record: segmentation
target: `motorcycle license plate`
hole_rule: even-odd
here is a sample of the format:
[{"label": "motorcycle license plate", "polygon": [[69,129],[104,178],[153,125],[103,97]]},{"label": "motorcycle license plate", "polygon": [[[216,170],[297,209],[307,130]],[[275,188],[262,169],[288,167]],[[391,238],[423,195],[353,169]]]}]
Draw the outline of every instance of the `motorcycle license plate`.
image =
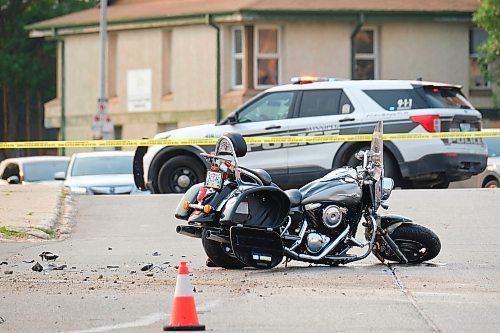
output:
[{"label": "motorcycle license plate", "polygon": [[208,169],[205,182],[205,186],[212,188],[220,189],[222,186],[222,173],[209,170]]}]

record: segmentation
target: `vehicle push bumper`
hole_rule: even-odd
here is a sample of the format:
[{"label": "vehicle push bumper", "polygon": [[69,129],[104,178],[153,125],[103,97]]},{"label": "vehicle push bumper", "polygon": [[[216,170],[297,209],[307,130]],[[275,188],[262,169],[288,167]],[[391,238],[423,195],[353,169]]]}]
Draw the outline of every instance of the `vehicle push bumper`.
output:
[{"label": "vehicle push bumper", "polygon": [[143,158],[149,148],[146,146],[138,146],[135,152],[134,158],[133,161],[133,171],[134,181],[137,188],[142,191],[146,191],[149,189],[147,189],[145,184],[144,177]]},{"label": "vehicle push bumper", "polygon": [[415,161],[403,163],[400,166],[402,175],[411,179],[430,179],[440,177],[444,177],[450,181],[457,181],[467,179],[484,171],[487,165],[487,155],[455,153],[440,153],[427,155]]}]

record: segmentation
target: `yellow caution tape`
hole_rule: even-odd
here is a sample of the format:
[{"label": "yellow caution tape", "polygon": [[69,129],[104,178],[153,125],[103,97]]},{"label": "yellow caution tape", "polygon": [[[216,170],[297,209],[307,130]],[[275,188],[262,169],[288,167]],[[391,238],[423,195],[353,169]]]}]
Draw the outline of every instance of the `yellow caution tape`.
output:
[{"label": "yellow caution tape", "polygon": [[[109,147],[144,146],[163,145],[173,146],[188,145],[215,145],[217,138],[200,138],[196,139],[146,139],[124,140],[90,140],[68,141],[36,141],[14,142],[0,142],[0,149],[39,148],[76,148]],[[322,135],[300,136],[280,136],[268,137],[264,136],[254,137],[245,137],[245,141],[249,144],[278,143],[298,144],[305,143],[326,143],[337,142],[360,141],[372,141],[372,134],[359,134],[357,135]],[[492,137],[500,137],[500,131],[490,132],[453,132],[431,133],[406,133],[384,134],[383,139],[387,141],[400,140],[450,139],[466,139]]]}]

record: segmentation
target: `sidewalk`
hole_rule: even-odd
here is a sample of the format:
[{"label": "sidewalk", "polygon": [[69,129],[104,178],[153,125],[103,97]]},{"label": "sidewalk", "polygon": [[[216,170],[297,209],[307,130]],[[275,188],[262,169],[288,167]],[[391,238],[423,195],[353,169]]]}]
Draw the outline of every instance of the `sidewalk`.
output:
[{"label": "sidewalk", "polygon": [[[55,235],[55,225],[62,213],[61,209],[64,198],[62,187],[58,185],[31,185],[27,186],[19,185],[8,185],[4,186],[0,186],[0,226],[12,230],[26,233],[26,238],[37,238],[48,239]],[[8,237],[4,234],[0,232],[0,240],[13,237]]]}]

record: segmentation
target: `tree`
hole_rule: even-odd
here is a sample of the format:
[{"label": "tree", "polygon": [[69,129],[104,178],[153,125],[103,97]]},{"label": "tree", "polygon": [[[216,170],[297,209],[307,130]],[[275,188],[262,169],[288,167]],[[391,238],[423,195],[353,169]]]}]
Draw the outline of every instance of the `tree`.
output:
[{"label": "tree", "polygon": [[[55,97],[56,63],[56,42],[48,42],[43,40],[30,38],[26,26],[38,22],[94,6],[96,1],[84,0],[0,0],[0,124],[0,140],[11,141],[42,139],[43,127],[43,103]],[[13,154],[8,151],[4,151],[2,155]],[[37,135],[33,133],[33,128]]]},{"label": "tree", "polygon": [[476,24],[487,32],[488,36],[487,40],[479,47],[479,54],[482,73],[485,77],[488,80],[499,88],[494,96],[494,103],[497,108],[500,104],[500,0],[481,0],[480,6],[473,16],[473,20]]}]

